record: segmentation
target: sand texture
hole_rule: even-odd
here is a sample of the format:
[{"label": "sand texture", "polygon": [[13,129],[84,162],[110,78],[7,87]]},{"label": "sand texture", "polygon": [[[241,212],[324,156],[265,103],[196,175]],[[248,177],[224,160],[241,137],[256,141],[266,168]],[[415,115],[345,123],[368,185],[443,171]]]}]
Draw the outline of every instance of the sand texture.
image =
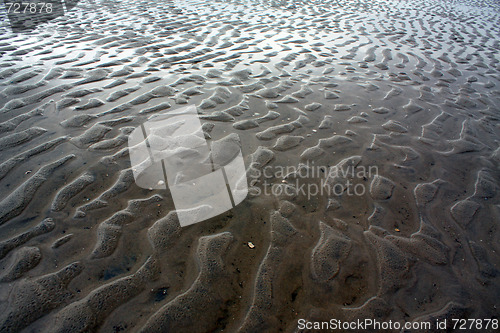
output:
[{"label": "sand texture", "polygon": [[[13,33],[2,8],[0,18],[0,332],[299,332],[296,320],[352,320],[368,318],[389,321],[427,321],[439,318],[500,318],[500,2],[493,0],[332,1],[182,0],[95,1],[81,0],[72,10],[30,32]],[[127,145],[129,133],[151,117],[188,105],[196,105],[206,139],[239,143],[248,173],[249,195],[240,205],[216,217],[181,229],[170,191],[142,189],[135,182]],[[377,167],[378,173],[363,178],[350,175],[323,176],[326,185],[349,181],[365,189],[362,195],[324,193],[310,196],[284,190],[319,183],[320,179],[301,179],[297,173],[267,178],[280,193],[265,193],[262,170],[284,166],[309,169],[313,166]],[[231,159],[235,153],[213,148],[215,159]]]}]

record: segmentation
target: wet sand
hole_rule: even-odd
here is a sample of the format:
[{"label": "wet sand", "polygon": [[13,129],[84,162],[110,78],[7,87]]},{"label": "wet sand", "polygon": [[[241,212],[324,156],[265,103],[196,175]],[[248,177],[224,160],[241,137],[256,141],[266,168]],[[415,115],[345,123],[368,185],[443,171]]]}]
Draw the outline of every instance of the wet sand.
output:
[{"label": "wet sand", "polygon": [[[69,12],[27,33],[12,34],[5,13],[0,18],[0,332],[27,332],[299,332],[297,319],[327,321],[333,318],[345,321],[369,318],[384,321],[433,321],[440,319],[498,318],[500,314],[500,197],[498,191],[500,180],[500,4],[495,1],[189,1],[82,1]],[[181,229],[169,191],[142,189],[135,184],[127,147],[128,134],[151,116],[187,105],[196,105],[207,137],[216,142],[235,132],[239,137],[251,188],[247,199],[232,210],[203,222]],[[366,190],[360,195],[323,193],[319,195],[265,193],[264,179],[282,189],[321,182],[295,174],[265,179],[258,171],[287,167],[306,168],[332,166],[376,167],[379,173],[360,178],[345,174],[325,178],[328,184],[351,182]]]}]

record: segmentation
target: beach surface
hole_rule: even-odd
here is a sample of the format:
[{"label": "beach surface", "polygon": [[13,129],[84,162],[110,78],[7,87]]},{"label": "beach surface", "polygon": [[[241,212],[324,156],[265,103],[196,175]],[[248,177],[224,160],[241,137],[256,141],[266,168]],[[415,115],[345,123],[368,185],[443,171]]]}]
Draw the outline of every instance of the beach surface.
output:
[{"label": "beach surface", "polygon": [[[79,1],[74,8],[30,31],[13,33],[6,12],[0,8],[0,332],[314,332],[299,327],[299,319],[315,321],[372,319],[405,323],[478,318],[500,318],[500,3],[492,0],[435,1],[264,1],[191,1]],[[244,159],[249,189],[248,197],[233,209],[202,222],[181,228],[170,192],[136,186],[128,150],[128,135],[151,117],[195,104],[207,139],[215,148],[218,142],[238,142]]]}]

